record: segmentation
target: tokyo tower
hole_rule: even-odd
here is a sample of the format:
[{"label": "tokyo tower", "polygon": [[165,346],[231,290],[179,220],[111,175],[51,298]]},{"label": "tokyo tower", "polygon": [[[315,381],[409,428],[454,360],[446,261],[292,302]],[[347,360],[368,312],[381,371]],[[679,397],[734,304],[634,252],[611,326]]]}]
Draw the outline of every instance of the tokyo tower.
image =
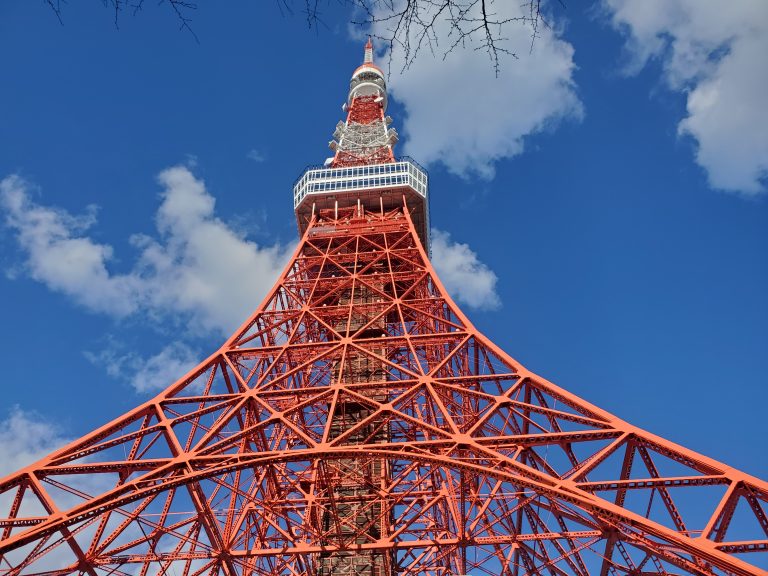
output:
[{"label": "tokyo tower", "polygon": [[361,65],[353,73],[343,122],[338,123],[330,145],[335,154],[323,166],[308,168],[294,185],[294,204],[301,240],[284,272],[255,313],[211,356],[154,398],[0,482],[0,575],[43,575],[402,576],[647,575],[655,574],[758,575],[768,564],[768,483],[635,427],[527,370],[478,332],[445,291],[429,260],[428,177],[415,161],[392,154],[397,135],[388,116],[385,76],[373,62],[370,39]]}]

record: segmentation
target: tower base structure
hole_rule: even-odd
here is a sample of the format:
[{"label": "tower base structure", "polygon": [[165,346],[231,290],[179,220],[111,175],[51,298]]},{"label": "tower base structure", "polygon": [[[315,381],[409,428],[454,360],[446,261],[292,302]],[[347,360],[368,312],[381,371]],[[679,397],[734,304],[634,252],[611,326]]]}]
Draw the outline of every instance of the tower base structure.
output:
[{"label": "tower base structure", "polygon": [[[0,482],[0,574],[163,574],[416,576],[560,574],[763,574],[758,563],[768,552],[767,483],[634,427],[526,370],[477,331],[446,294],[420,243],[407,208],[383,213],[316,214],[286,270],[257,312],[211,357],[161,394],[122,417]],[[740,514],[739,529],[730,530]]]}]

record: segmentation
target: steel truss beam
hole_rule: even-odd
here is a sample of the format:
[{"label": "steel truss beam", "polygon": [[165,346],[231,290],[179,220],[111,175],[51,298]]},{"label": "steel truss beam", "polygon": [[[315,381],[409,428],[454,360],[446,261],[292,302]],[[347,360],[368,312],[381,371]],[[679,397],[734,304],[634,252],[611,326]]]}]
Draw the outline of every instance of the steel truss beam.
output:
[{"label": "steel truss beam", "polygon": [[194,574],[267,575],[367,574],[371,576],[481,574],[761,574],[768,554],[768,484],[633,426],[526,370],[476,330],[444,290],[418,240],[406,209],[385,212],[362,210],[316,215],[282,276],[255,314],[214,354],[162,393],[121,417],[0,482],[0,574]]}]

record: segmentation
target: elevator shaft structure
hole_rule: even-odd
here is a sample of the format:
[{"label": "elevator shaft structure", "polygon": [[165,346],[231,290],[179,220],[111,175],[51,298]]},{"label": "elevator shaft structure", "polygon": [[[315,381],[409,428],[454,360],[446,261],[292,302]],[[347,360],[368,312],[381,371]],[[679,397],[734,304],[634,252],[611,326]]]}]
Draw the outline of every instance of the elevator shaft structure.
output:
[{"label": "elevator shaft structure", "polygon": [[302,238],[284,271],[255,313],[213,354],[162,392],[120,417],[0,481],[0,575],[343,576],[530,576],[764,575],[768,564],[768,483],[633,426],[526,369],[480,333],[447,294],[428,257],[427,174],[412,160],[394,158],[386,113],[386,85],[372,62],[370,42],[364,64],[353,75],[345,122],[336,130],[335,155],[324,166],[307,169],[294,186],[294,206]]},{"label": "elevator shaft structure", "polygon": [[[308,169],[294,188],[294,203],[300,232],[312,224],[315,217],[352,222],[371,221],[364,207],[379,204],[379,217],[393,210],[398,213],[411,201],[413,212],[420,223],[423,242],[428,238],[426,173],[409,160],[396,162],[392,148],[397,139],[396,130],[388,127],[392,119],[386,116],[387,97],[384,74],[373,62],[373,49],[370,38],[365,48],[364,62],[352,75],[348,99],[344,107],[347,112],[346,122],[339,122],[329,145],[336,155],[327,162],[329,169]],[[353,537],[355,544],[365,544],[359,533],[362,526],[366,537],[378,538],[389,531],[388,499],[379,491],[387,484],[389,470],[381,460],[366,461],[353,457],[339,460],[331,496],[338,503],[336,519],[327,511],[323,517],[324,527],[338,520],[342,537]],[[374,418],[370,405],[357,399],[335,403],[330,413],[330,440],[345,437],[349,443],[390,443],[390,428],[382,418]],[[360,390],[364,397],[379,403],[389,402],[389,390],[380,384],[388,379],[382,358],[388,354],[384,348],[373,348],[374,358],[353,349],[347,349],[345,360],[334,367],[333,380],[350,384],[379,384]],[[396,559],[386,550],[343,550],[321,554],[319,576],[390,576],[396,573]],[[336,292],[331,301],[342,310],[365,308],[382,301],[381,294],[389,291],[386,282],[376,282],[376,275],[386,273],[384,262],[378,262],[368,267],[369,281]],[[386,318],[382,316],[372,323],[364,317],[352,319],[346,314],[339,317],[336,328],[339,333],[374,340],[386,336]],[[359,270],[357,260],[345,260],[344,269],[355,276]]]}]

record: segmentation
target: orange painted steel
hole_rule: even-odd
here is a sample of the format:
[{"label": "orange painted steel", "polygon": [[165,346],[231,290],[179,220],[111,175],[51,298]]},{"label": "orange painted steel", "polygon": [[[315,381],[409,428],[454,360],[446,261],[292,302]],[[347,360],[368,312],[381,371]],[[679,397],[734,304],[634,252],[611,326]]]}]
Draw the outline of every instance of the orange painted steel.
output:
[{"label": "orange painted steel", "polygon": [[[477,331],[447,295],[420,244],[406,210],[364,212],[337,220],[324,212],[312,222],[286,270],[257,312],[214,354],[161,394],[111,423],[0,482],[1,574],[319,574],[323,557],[333,553],[378,554],[377,574],[447,575],[452,574],[761,574],[755,562],[768,551],[767,486],[764,482],[636,428],[526,370]],[[330,417],[347,406],[360,418],[337,433]],[[735,512],[751,515],[751,532],[731,531]],[[338,494],[344,484],[363,489],[365,497]],[[375,377],[349,378],[367,365],[376,367]]]}]

